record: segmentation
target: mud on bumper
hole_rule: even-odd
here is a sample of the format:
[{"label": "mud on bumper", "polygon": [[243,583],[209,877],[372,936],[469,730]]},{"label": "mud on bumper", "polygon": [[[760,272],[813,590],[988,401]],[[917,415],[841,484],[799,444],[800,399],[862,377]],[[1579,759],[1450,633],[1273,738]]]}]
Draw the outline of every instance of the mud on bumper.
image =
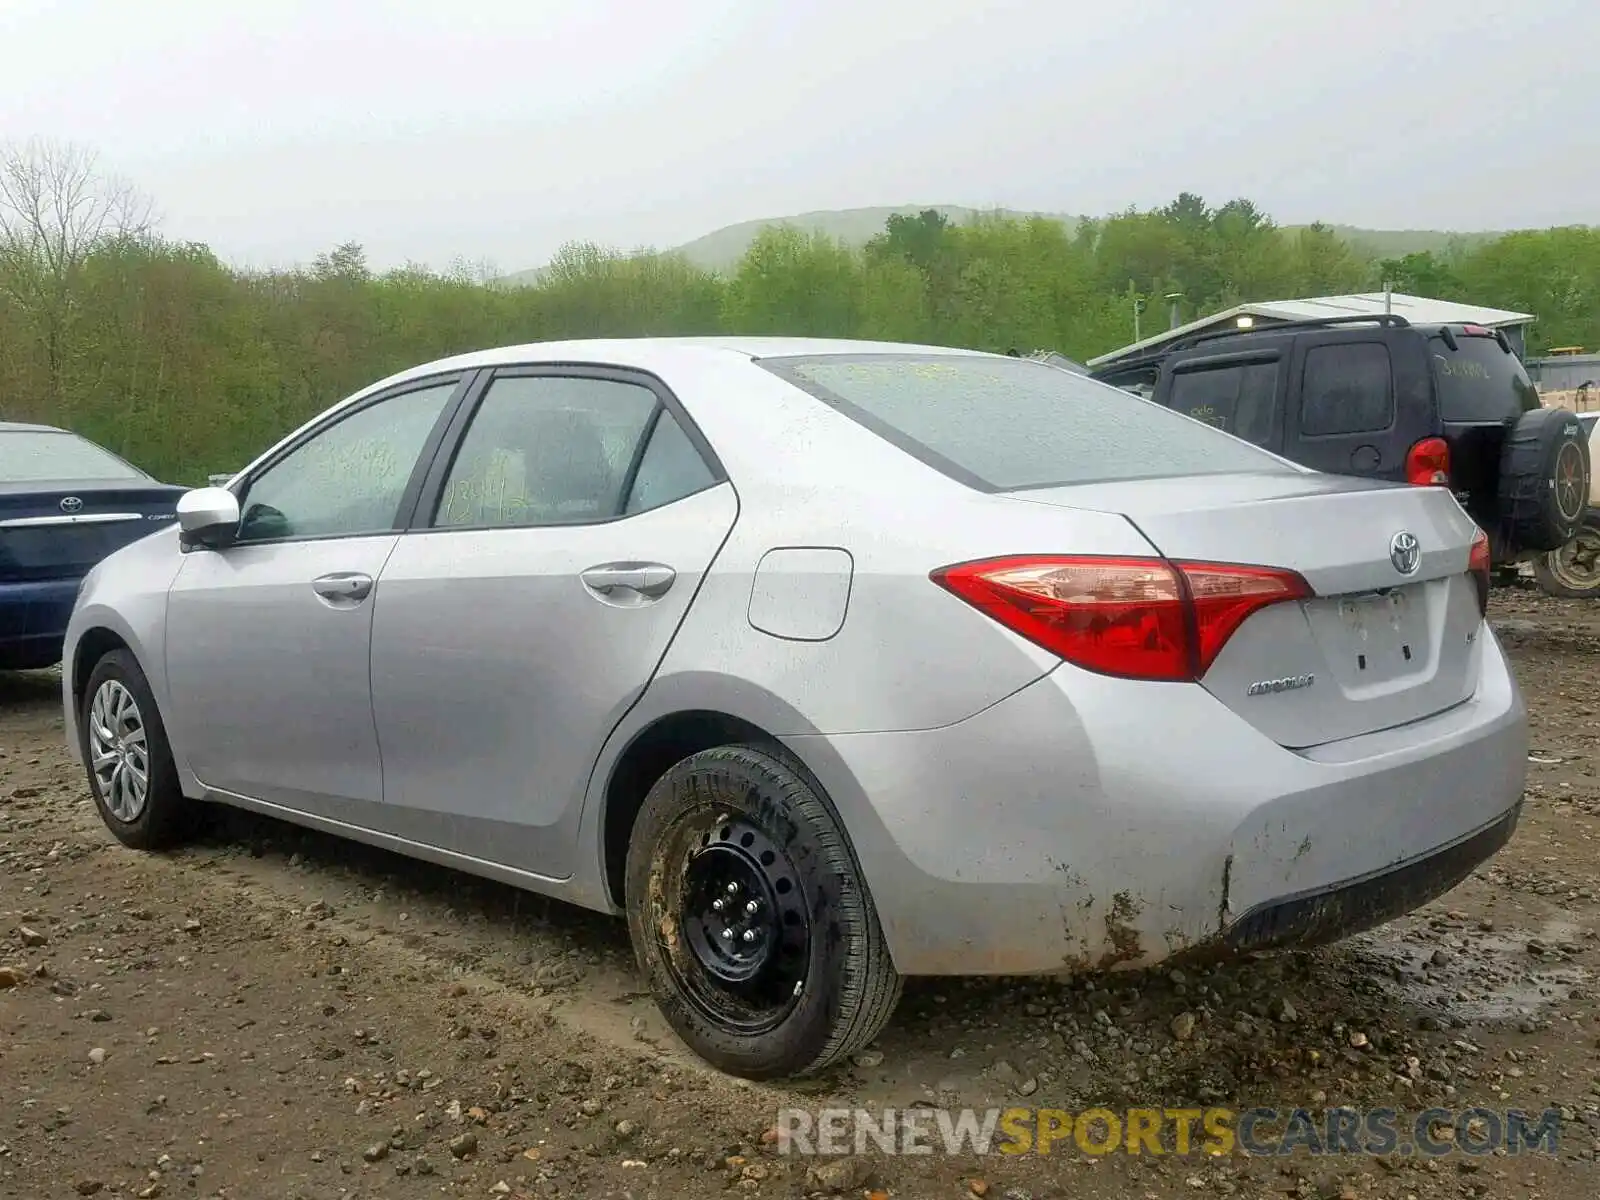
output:
[{"label": "mud on bumper", "polygon": [[1375,927],[1410,912],[1450,891],[1510,840],[1521,816],[1521,800],[1493,824],[1446,848],[1368,877],[1259,905],[1237,918],[1222,934],[1219,948],[1233,953],[1325,945]]}]

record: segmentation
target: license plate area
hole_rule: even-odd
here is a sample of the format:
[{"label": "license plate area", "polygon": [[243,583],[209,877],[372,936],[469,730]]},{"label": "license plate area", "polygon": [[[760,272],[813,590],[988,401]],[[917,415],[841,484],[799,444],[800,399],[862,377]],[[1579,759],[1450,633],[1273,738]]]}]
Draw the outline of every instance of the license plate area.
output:
[{"label": "license plate area", "polygon": [[1380,591],[1319,599],[1306,605],[1308,620],[1332,675],[1349,690],[1361,691],[1419,675],[1428,669],[1431,644],[1427,598],[1420,585],[1408,585]]}]

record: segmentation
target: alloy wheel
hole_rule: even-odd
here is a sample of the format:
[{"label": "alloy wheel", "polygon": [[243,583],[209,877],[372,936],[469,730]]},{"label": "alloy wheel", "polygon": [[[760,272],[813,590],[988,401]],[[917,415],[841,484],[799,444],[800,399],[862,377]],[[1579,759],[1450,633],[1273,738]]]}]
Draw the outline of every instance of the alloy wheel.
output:
[{"label": "alloy wheel", "polygon": [[148,799],[150,767],[146,728],[135,698],[123,682],[108,678],[100,685],[91,702],[88,719],[88,739],[91,768],[99,798],[108,812],[123,823],[133,823],[143,813]]}]

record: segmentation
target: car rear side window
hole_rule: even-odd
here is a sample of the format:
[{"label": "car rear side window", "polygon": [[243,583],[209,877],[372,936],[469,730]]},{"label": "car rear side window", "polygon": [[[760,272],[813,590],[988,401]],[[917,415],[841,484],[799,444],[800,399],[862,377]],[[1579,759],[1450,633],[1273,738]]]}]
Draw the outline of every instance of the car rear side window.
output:
[{"label": "car rear side window", "polygon": [[1391,427],[1395,416],[1391,361],[1388,349],[1382,342],[1360,342],[1314,346],[1306,352],[1303,368],[1300,435],[1311,437],[1381,432]]},{"label": "car rear side window", "polygon": [[641,459],[623,510],[629,515],[654,509],[694,494],[714,484],[716,479],[678,421],[664,407],[659,410],[655,425]]},{"label": "car rear side window", "polygon": [[1184,419],[1168,409],[1109,385],[1030,360],[972,355],[892,354],[798,356],[763,360],[758,364],[950,477],[980,490],[998,491],[1128,479],[1241,472],[1288,472],[1294,468],[1235,437]]},{"label": "car rear side window", "polygon": [[494,380],[465,434],[446,481],[433,522],[439,528],[540,526],[595,522],[642,512],[682,499],[715,483],[716,478],[666,404],[645,384],[601,377],[539,375],[507,375]]},{"label": "car rear side window", "polygon": [[1277,389],[1278,362],[1267,361],[1181,368],[1174,374],[1169,404],[1174,410],[1258,444],[1265,444],[1271,440]]},{"label": "car rear side window", "polygon": [[1517,357],[1504,349],[1495,338],[1471,335],[1457,336],[1454,351],[1440,336],[1429,338],[1429,348],[1442,419],[1451,422],[1503,422],[1514,420],[1523,412],[1540,406],[1538,394]]},{"label": "car rear side window", "polygon": [[0,431],[0,483],[40,483],[62,481],[111,480],[147,481],[147,477],[129,464],[92,442],[66,431],[18,429]]},{"label": "car rear side window", "polygon": [[657,406],[656,393],[640,384],[601,378],[509,375],[494,380],[467,430],[449,472],[433,522],[436,527],[503,527],[583,523],[609,519],[618,514],[625,478]]}]

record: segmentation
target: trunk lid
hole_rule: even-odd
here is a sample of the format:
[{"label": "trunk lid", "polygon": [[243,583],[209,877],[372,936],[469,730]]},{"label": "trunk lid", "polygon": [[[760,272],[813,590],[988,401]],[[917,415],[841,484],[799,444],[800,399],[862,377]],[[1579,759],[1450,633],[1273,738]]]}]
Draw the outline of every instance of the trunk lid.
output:
[{"label": "trunk lid", "polygon": [[0,483],[0,582],[71,578],[81,576],[108,554],[173,522],[177,503],[186,489],[154,482],[89,480],[42,483]]},{"label": "trunk lid", "polygon": [[[1271,566],[1299,571],[1317,594],[1311,599],[1275,605],[1252,614],[1230,639],[1200,684],[1265,735],[1288,748],[1306,748],[1408,723],[1450,708],[1472,696],[1478,677],[1481,617],[1468,560],[1476,527],[1447,489],[1415,487],[1325,474],[1239,474],[1204,478],[1142,480],[1011,493],[1018,500],[1119,512],[1168,558]],[[1408,575],[1391,558],[1391,541],[1406,532],[1417,541],[1418,566]]]}]

